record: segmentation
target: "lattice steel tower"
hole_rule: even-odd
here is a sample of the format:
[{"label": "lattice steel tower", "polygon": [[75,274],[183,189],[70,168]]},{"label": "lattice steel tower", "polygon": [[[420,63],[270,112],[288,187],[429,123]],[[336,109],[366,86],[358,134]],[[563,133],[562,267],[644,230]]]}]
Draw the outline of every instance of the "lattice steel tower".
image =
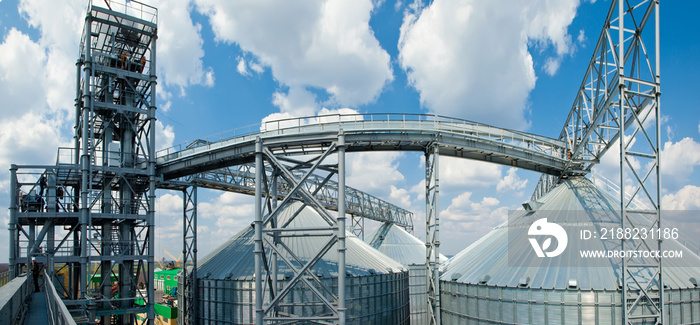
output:
[{"label": "lattice steel tower", "polygon": [[[153,232],[155,189],[155,132],[156,68],[155,62],[157,12],[155,8],[133,2],[116,9],[117,3],[108,1],[107,8],[91,6],[87,15],[80,47],[79,75],[75,145],[76,157],[80,157],[81,173],[80,213],[81,237],[81,293],[85,292],[88,267],[87,263],[93,261],[101,263],[92,273],[100,273],[102,281],[99,286],[103,297],[111,296],[97,308],[106,311],[125,311],[121,323],[134,323],[136,309],[141,309],[136,298],[151,302],[149,313],[152,319],[154,239]],[[109,280],[113,276],[118,278],[118,298],[110,292]],[[145,294],[140,295],[137,286],[144,281]]]},{"label": "lattice steel tower", "polygon": [[153,295],[155,164],[156,63],[157,9],[135,1],[123,2],[108,1],[89,3],[80,44],[80,57],[76,65],[75,135],[73,148],[60,148],[57,166],[11,166],[11,183],[10,260],[14,277],[35,258],[47,264],[46,272],[69,308],[81,310],[89,323],[102,316],[102,323],[134,324],[138,317],[147,318],[151,324],[154,316]]}]

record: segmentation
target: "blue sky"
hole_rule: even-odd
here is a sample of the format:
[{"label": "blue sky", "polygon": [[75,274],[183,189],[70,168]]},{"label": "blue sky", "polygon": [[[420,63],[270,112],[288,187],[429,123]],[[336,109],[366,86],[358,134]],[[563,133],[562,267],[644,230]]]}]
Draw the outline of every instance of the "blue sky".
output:
[{"label": "blue sky", "polygon": [[[161,0],[146,2],[159,8],[158,71],[158,143],[161,148],[236,128],[260,123],[264,118],[311,115],[348,108],[360,113],[437,113],[557,138],[586,69],[609,7],[610,1],[480,1],[436,0],[428,3],[405,1],[265,1]],[[71,143],[75,68],[86,1],[0,1],[0,164],[53,164],[57,147]],[[700,5],[694,2],[669,1],[661,3],[663,152],[662,166],[665,209],[700,209],[700,175],[695,167],[700,164],[700,105],[693,94],[698,85],[695,77],[700,71],[700,45],[692,15]],[[506,219],[508,210],[518,208],[531,194],[539,177],[536,173],[470,161],[443,159],[441,201],[443,253],[453,255]],[[348,184],[416,212],[416,235],[424,237],[424,210],[422,154],[393,153],[349,154]],[[245,196],[203,190],[200,196],[200,256],[252,222],[252,199]],[[164,247],[174,253],[181,248],[181,199],[178,193],[161,191],[157,203],[157,253]],[[0,176],[0,192],[7,196],[9,173]],[[603,174],[614,168],[614,161],[600,166]],[[7,260],[7,252],[0,251],[0,260]],[[0,233],[0,242],[8,240],[6,233]],[[378,226],[368,222],[368,232]]]}]

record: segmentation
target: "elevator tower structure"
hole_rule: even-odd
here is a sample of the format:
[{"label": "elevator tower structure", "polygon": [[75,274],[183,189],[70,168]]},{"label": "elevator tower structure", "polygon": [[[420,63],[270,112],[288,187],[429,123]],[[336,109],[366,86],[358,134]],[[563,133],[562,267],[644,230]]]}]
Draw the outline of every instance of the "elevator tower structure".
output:
[{"label": "elevator tower structure", "polygon": [[[143,299],[152,303],[153,285],[154,236],[153,232],[155,189],[155,122],[157,9],[133,1],[119,8],[117,3],[108,1],[106,8],[91,5],[86,18],[80,48],[80,58],[77,65],[79,80],[76,103],[75,154],[81,165],[80,208],[81,248],[81,293],[85,292],[88,267],[88,261],[99,262],[98,271],[101,275],[100,290],[104,298],[111,293],[106,283],[114,274],[118,279],[118,298],[102,305],[100,309],[124,311],[123,323],[134,323],[135,314],[128,311],[141,308],[136,299]],[[145,296],[139,297],[137,287],[141,281],[147,289]],[[86,252],[95,247],[95,255]],[[96,238],[100,239],[99,245],[93,242]],[[149,314],[153,313],[151,303]]]},{"label": "elevator tower structure", "polygon": [[134,1],[121,2],[107,0],[103,2],[89,2],[80,44],[79,58],[76,64],[75,136],[73,148],[60,148],[56,166],[12,166],[10,221],[10,264],[15,277],[35,259],[46,264],[47,277],[53,280],[66,305],[86,317],[88,324],[102,316],[102,323],[134,324],[138,316],[153,321],[154,204],[156,184],[155,161],[157,8]]}]

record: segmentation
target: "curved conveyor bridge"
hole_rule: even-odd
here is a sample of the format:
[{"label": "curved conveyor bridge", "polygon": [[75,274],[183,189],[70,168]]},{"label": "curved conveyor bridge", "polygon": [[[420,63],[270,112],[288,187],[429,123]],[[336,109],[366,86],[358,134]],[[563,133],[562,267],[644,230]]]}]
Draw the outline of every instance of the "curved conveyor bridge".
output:
[{"label": "curved conveyor bridge", "polygon": [[482,124],[465,120],[433,115],[407,114],[359,114],[355,115],[332,115],[272,121],[223,133],[203,140],[200,146],[177,146],[157,152],[157,173],[166,180],[210,170],[253,162],[256,138],[261,138],[265,145],[273,149],[282,151],[287,155],[303,155],[321,152],[337,139],[339,131],[344,132],[346,152],[394,150],[426,152],[427,148],[435,143],[440,146],[440,155],[492,162],[558,176],[566,166],[567,160],[564,155],[566,149],[565,142],[547,137]]}]

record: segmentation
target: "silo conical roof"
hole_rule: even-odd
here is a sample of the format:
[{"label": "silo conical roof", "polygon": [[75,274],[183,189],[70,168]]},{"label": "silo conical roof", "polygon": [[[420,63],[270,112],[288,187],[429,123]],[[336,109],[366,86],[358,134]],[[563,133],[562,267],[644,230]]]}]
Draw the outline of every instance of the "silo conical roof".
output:
[{"label": "silo conical roof", "polygon": [[[198,274],[199,278],[220,279],[252,280],[254,276],[254,230],[252,225],[243,230],[199,261]],[[346,231],[346,271],[351,276],[358,276],[393,273],[405,271],[405,267],[367,244],[360,239]],[[287,228],[302,228],[327,227],[328,223],[313,209],[307,206],[299,211],[303,204],[299,202],[293,202],[283,208],[278,215],[278,224],[284,224],[291,220]],[[308,236],[284,237],[280,239],[297,257],[305,263],[312,259],[328,241],[328,237]],[[312,268],[313,273],[321,277],[336,277],[338,268],[337,263],[337,244],[333,244],[329,251]],[[278,262],[280,276],[291,275],[291,271],[283,261]],[[292,255],[285,254],[286,258],[292,260]],[[270,254],[270,250],[266,248],[265,255]]]},{"label": "silo conical roof", "polygon": [[[571,224],[570,215],[578,212],[589,219],[584,221],[577,220],[578,225],[600,228],[620,228],[619,200],[600,190],[589,180],[583,177],[575,177],[563,181],[537,202],[535,211],[518,210],[505,222],[456,255],[447,262],[446,269],[442,276],[443,281],[506,287],[518,287],[523,279],[529,279],[527,286],[531,288],[554,289],[566,289],[569,285],[569,280],[575,279],[580,290],[618,290],[622,258],[602,258],[592,259],[585,265],[573,266],[561,266],[553,263],[553,259],[542,258],[525,261],[518,261],[519,256],[532,256],[532,247],[526,244],[511,248],[510,254],[513,259],[509,266],[509,233],[527,236],[529,226],[535,221],[546,216],[550,221],[562,225]],[[663,241],[663,250],[683,250],[683,258],[664,259],[664,284],[672,289],[695,287],[689,279],[700,275],[700,257],[686,248],[677,241],[672,239]],[[589,240],[569,240],[567,250],[609,250],[612,242],[599,239]],[[652,223],[645,217],[638,214],[627,214],[638,227],[644,225],[648,226]],[[565,213],[551,213],[556,210]]]},{"label": "silo conical roof", "polygon": [[[425,264],[426,260],[426,248],[425,243],[418,238],[409,233],[404,229],[392,223],[384,223],[371,235],[367,241],[369,245],[404,265],[419,264]],[[447,261],[447,258],[442,254],[440,254],[440,263]]]}]

